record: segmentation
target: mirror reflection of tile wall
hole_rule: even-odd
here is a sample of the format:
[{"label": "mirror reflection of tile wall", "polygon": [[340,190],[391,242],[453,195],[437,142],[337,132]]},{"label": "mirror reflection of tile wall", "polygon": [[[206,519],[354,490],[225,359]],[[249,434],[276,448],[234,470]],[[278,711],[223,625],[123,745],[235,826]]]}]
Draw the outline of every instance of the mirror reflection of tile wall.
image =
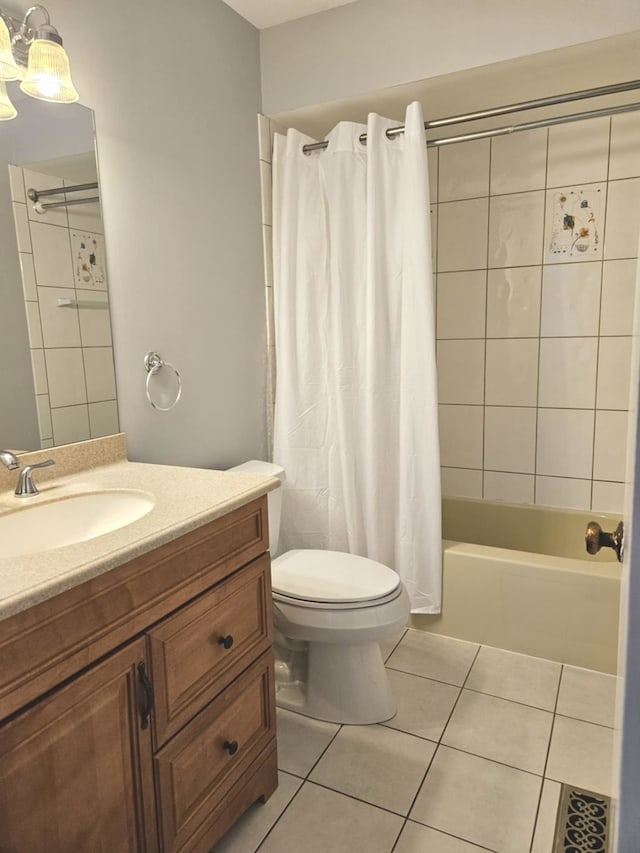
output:
[{"label": "mirror reflection of tile wall", "polygon": [[[41,190],[67,185],[71,182],[16,166],[9,166],[13,205],[29,334],[42,448],[109,435],[119,431],[113,354],[104,253],[103,228],[99,203],[57,208],[38,215],[25,192],[31,187]],[[73,198],[96,196],[97,190],[73,193]],[[42,201],[61,200],[63,196],[53,196]]]},{"label": "mirror reflection of tile wall", "polygon": [[640,221],[640,113],[629,113],[445,147],[428,155],[439,166],[430,191],[437,213],[437,349],[443,494],[617,512],[623,509],[633,314]]}]

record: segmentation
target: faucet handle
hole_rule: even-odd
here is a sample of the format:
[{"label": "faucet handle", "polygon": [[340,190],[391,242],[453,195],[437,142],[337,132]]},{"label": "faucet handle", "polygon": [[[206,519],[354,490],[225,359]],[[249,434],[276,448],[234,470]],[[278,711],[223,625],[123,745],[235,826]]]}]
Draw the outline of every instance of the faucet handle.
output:
[{"label": "faucet handle", "polygon": [[53,458],[40,463],[36,463],[24,467],[20,472],[17,486],[14,494],[19,497],[25,497],[38,494],[39,492],[33,480],[32,475],[32,470],[48,467],[55,465]]}]

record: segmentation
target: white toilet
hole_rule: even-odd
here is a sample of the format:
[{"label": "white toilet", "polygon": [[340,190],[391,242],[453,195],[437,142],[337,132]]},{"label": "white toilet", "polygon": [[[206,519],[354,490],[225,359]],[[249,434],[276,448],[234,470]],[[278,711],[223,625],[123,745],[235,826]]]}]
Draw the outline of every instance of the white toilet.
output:
[{"label": "white toilet", "polygon": [[[274,609],[277,705],[317,719],[349,724],[371,724],[391,719],[396,709],[379,647],[379,642],[396,636],[406,624],[410,609],[408,596],[398,575],[388,567],[367,558],[340,552],[321,550],[293,550],[277,556],[282,496],[282,489],[268,492],[269,525]],[[282,466],[259,461],[250,461],[229,470],[240,473],[252,473],[286,479]]]}]

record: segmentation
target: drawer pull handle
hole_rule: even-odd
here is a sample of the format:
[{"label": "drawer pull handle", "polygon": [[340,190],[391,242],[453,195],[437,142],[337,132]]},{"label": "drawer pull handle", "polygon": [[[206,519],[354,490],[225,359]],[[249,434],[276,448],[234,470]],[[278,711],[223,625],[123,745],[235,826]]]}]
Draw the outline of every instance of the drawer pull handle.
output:
[{"label": "drawer pull handle", "polygon": [[146,672],[144,661],[137,664],[139,680],[145,694],[145,703],[141,711],[141,728],[144,730],[148,728],[150,715],[154,704],[154,694],[152,682]]},{"label": "drawer pull handle", "polygon": [[234,741],[225,740],[223,747],[227,752],[228,750],[229,755],[233,756],[237,752],[238,748],[238,742],[234,740]]},{"label": "drawer pull handle", "polygon": [[231,648],[233,644],[234,640],[232,635],[220,636],[217,642],[221,645],[227,650]]}]

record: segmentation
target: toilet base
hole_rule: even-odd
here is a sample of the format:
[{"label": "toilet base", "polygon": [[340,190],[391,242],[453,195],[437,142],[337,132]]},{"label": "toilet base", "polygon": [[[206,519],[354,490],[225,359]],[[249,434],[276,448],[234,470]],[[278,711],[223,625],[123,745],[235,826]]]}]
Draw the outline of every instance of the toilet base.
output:
[{"label": "toilet base", "polygon": [[309,642],[306,657],[306,681],[288,677],[285,665],[280,667],[277,661],[284,661],[290,656],[285,648],[280,650],[276,642],[276,705],[316,719],[343,724],[363,725],[383,722],[392,718],[397,711],[378,642],[349,645],[331,643]]}]

